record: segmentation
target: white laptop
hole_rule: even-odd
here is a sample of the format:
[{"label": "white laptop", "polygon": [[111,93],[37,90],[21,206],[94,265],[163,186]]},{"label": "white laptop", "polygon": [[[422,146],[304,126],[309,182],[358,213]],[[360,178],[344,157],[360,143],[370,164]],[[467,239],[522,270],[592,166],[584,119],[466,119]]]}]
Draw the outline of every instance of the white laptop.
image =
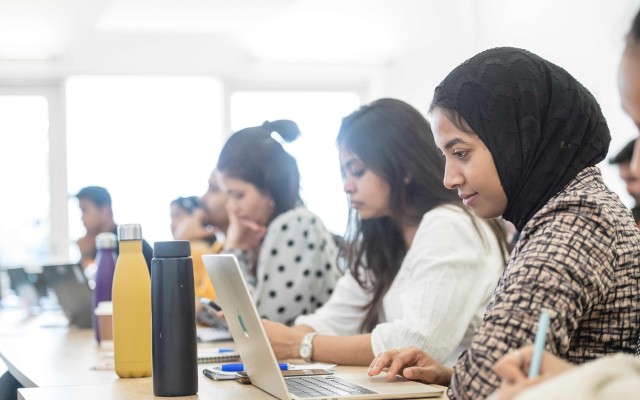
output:
[{"label": "white laptop", "polygon": [[252,299],[235,256],[231,255],[204,255],[203,259],[205,267],[214,287],[217,296],[216,300],[223,309],[236,349],[240,356],[252,384],[280,399],[335,399],[339,398],[358,399],[387,399],[437,397],[443,395],[443,390],[428,385],[398,377],[393,382],[388,382],[385,376],[369,377],[366,372],[358,373],[292,377],[283,377]]}]

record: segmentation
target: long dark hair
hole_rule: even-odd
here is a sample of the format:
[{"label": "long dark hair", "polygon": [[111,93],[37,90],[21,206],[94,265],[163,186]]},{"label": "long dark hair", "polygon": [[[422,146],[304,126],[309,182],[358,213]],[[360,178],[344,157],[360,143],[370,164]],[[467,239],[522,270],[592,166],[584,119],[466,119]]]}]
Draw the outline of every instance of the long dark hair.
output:
[{"label": "long dark hair", "polygon": [[286,152],[280,143],[271,136],[272,132],[277,132],[287,143],[294,140],[301,134],[295,122],[288,120],[278,120],[271,122],[267,121],[261,126],[246,128],[234,133],[226,142],[220,154],[216,168],[231,177],[245,181],[254,185],[261,191],[268,194],[274,200],[274,214],[270,217],[273,219],[280,214],[294,208],[303,202],[300,197],[300,176],[297,164],[294,158]]},{"label": "long dark hair", "polygon": [[[390,216],[363,220],[351,211],[346,236],[347,244],[340,251],[347,261],[351,273],[361,286],[373,293],[372,299],[366,306],[366,315],[360,327],[362,332],[371,332],[377,324],[382,301],[398,272],[408,249],[403,236],[402,226],[417,226],[427,212],[440,205],[449,204],[459,206],[467,212],[456,193],[443,186],[444,161],[435,144],[429,123],[416,109],[404,102],[394,99],[380,99],[362,107],[343,119],[337,139],[337,145],[355,154],[370,170],[390,184]],[[506,235],[501,229],[502,236],[497,239],[503,239],[506,246]]]}]

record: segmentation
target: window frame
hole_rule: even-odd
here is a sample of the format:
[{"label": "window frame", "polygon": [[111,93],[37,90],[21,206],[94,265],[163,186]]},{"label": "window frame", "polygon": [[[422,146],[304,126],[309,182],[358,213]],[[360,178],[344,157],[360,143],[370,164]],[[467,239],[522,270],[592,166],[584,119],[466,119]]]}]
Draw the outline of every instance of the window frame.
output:
[{"label": "window frame", "polygon": [[69,246],[67,204],[68,200],[67,185],[67,173],[64,95],[63,81],[57,79],[53,80],[14,80],[8,81],[0,80],[0,96],[43,96],[47,101],[49,126],[48,131],[49,147],[48,151],[49,159],[48,166],[50,203],[49,204],[50,227],[48,249],[49,259],[41,262],[50,262],[69,259],[68,250]]}]

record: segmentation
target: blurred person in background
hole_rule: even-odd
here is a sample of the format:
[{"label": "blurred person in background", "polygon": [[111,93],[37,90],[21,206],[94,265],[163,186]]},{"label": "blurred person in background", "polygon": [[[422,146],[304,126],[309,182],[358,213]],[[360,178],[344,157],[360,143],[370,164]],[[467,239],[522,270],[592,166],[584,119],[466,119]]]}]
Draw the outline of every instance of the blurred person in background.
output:
[{"label": "blurred person in background", "polygon": [[[82,221],[87,233],[76,241],[81,254],[80,263],[85,270],[90,264],[93,264],[97,253],[96,244],[96,237],[99,233],[108,232],[113,232],[117,237],[117,225],[114,220],[111,195],[105,188],[98,186],[89,186],[81,189],[75,196],[78,200],[79,207],[82,213]],[[153,249],[143,238],[143,252],[147,265],[150,271],[151,260],[153,256]]]},{"label": "blurred person in background", "polygon": [[[205,269],[202,259],[202,255],[219,253],[222,249],[222,243],[217,240],[214,228],[204,222],[203,216],[207,213],[203,210],[201,199],[195,196],[179,197],[170,202],[171,224],[171,231],[175,240],[189,240],[194,272],[194,283],[197,320],[204,325],[211,325],[214,321],[207,311],[203,311],[199,298],[203,298],[211,300],[215,300],[215,291]],[[224,202],[220,206],[224,211]]]},{"label": "blurred person in background", "polygon": [[622,150],[609,160],[609,163],[618,166],[620,178],[624,181],[627,192],[631,195],[635,203],[631,211],[637,225],[640,221],[640,180],[637,174],[631,171],[631,162],[636,140],[634,139],[628,143]]}]

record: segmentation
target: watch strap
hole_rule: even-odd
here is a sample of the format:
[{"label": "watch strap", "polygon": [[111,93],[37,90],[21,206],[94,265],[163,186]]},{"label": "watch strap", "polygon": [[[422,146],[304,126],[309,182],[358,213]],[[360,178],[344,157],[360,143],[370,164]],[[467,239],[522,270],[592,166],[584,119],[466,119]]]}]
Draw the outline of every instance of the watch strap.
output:
[{"label": "watch strap", "polygon": [[[313,340],[317,334],[317,332],[310,332],[305,335],[301,343],[300,348],[301,357],[304,361],[308,363],[312,361],[313,351]],[[303,356],[302,348],[303,349],[308,349],[308,354],[307,356]]]}]

